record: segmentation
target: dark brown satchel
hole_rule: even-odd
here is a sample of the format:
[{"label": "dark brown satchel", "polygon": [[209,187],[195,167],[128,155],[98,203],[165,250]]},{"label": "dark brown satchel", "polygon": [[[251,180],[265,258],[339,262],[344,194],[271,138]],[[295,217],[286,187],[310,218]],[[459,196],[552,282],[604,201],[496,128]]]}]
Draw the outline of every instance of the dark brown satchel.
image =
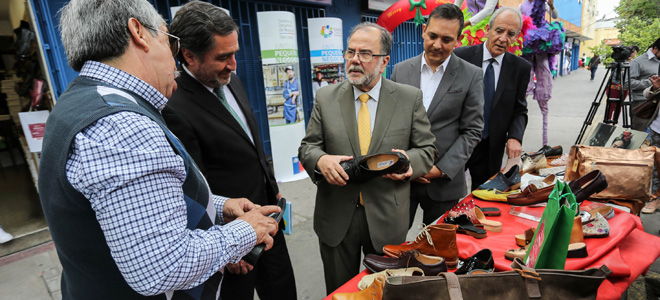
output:
[{"label": "dark brown satchel", "polygon": [[596,299],[598,287],[611,272],[605,265],[598,269],[594,268],[574,271],[545,269],[536,270],[526,267],[520,259],[516,258],[512,264],[513,271],[464,275],[456,275],[452,273],[442,273],[438,276],[411,276],[391,277],[387,278],[383,290],[383,300],[411,300],[415,299],[432,300],[493,299],[510,300],[527,299],[569,299],[573,300],[588,299]]},{"label": "dark brown satchel", "polygon": [[636,117],[643,119],[650,119],[656,111],[658,103],[658,98],[660,97],[654,97],[654,98],[647,100],[644,102],[636,106],[632,109],[632,114]]}]

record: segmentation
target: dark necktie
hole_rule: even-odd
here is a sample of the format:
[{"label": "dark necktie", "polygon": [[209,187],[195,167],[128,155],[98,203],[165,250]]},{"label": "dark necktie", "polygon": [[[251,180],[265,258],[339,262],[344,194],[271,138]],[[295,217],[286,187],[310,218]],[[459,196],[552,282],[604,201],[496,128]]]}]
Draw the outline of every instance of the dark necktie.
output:
[{"label": "dark necktie", "polygon": [[234,110],[229,104],[225,96],[224,91],[222,87],[216,87],[218,88],[214,88],[214,91],[220,101],[223,105],[240,125],[246,133],[248,132],[247,128],[243,122]]},{"label": "dark necktie", "polygon": [[495,59],[490,57],[489,62],[484,75],[484,128],[482,134],[482,140],[487,138],[489,135],[489,127],[490,117],[493,101],[495,90],[495,78],[493,64]]}]

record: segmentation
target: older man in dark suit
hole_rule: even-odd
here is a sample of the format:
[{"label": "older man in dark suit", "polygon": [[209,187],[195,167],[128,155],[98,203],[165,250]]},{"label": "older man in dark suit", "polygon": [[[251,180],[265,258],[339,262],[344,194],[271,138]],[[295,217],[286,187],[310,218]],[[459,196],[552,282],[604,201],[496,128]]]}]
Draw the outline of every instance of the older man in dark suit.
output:
[{"label": "older man in dark suit", "polygon": [[466,166],[470,170],[473,190],[498,172],[502,164],[503,153],[505,148],[508,158],[514,158],[521,155],[523,135],[527,124],[527,105],[525,92],[529,81],[531,65],[525,60],[506,51],[518,35],[522,25],[522,14],[517,10],[506,7],[500,7],[491,17],[490,22],[485,28],[487,35],[487,41],[481,45],[457,48],[453,53],[472,64],[483,69],[484,75],[484,128],[481,141],[476,147]]},{"label": "older man in dark suit", "polygon": [[[181,39],[181,51],[177,57],[182,64],[181,75],[177,80],[178,88],[162,112],[169,128],[182,142],[207,180],[213,193],[234,197],[244,197],[260,205],[275,204],[280,196],[274,176],[266,160],[257,125],[245,91],[238,77],[232,73],[236,68],[235,53],[239,50],[238,37],[238,28],[231,18],[218,7],[201,1],[194,1],[185,5],[177,12],[169,30]],[[253,299],[255,286],[260,299],[296,299],[296,290],[293,270],[282,230],[278,230],[274,238],[273,247],[262,255],[255,266],[251,266],[242,261],[238,264],[229,264],[225,272],[221,292],[222,299]]]},{"label": "older man in dark suit", "polygon": [[458,200],[467,194],[467,187],[464,172],[464,166],[480,139],[483,126],[483,78],[481,70],[452,54],[463,26],[463,15],[460,9],[453,4],[444,4],[435,8],[430,14],[427,24],[423,25],[424,53],[395,65],[391,80],[421,88],[428,117],[431,124],[431,129],[436,138],[436,146],[440,155],[429,172],[411,184],[411,194],[410,219],[412,223],[419,202],[424,212],[423,222],[430,224],[458,202]]}]

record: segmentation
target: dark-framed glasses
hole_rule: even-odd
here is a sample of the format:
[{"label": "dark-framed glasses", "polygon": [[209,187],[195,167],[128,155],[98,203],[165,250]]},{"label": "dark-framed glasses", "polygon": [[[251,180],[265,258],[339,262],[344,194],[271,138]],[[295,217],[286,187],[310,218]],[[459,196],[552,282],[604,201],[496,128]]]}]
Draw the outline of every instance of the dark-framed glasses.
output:
[{"label": "dark-framed glasses", "polygon": [[169,43],[170,49],[174,57],[175,55],[175,58],[180,49],[180,38],[169,33],[158,29],[143,25],[144,27],[148,29],[157,31],[167,35],[169,39]]},{"label": "dark-framed glasses", "polygon": [[343,50],[343,55],[346,60],[350,60],[354,58],[356,54],[358,55],[358,59],[362,62],[367,63],[373,60],[373,57],[378,57],[389,56],[386,54],[373,54],[369,52],[356,52],[352,50],[345,50],[344,52]]}]

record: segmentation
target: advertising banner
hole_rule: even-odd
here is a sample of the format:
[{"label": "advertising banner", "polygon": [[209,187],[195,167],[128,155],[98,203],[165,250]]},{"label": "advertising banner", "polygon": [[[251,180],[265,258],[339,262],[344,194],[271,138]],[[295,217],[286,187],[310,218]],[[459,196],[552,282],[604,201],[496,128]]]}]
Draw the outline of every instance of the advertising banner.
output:
[{"label": "advertising banner", "polygon": [[338,18],[310,18],[308,21],[308,30],[310,54],[310,60],[312,68],[312,88],[314,98],[318,89],[325,86],[342,82],[344,78],[344,61],[342,53],[343,47],[342,24],[342,20]]},{"label": "advertising banner", "polygon": [[305,133],[302,94],[303,87],[298,77],[299,67],[297,36],[295,17],[293,13],[284,11],[257,12],[258,29],[261,51],[266,103],[268,114],[274,170],[276,179],[281,182],[298,180],[308,177],[298,158],[297,150]]}]

